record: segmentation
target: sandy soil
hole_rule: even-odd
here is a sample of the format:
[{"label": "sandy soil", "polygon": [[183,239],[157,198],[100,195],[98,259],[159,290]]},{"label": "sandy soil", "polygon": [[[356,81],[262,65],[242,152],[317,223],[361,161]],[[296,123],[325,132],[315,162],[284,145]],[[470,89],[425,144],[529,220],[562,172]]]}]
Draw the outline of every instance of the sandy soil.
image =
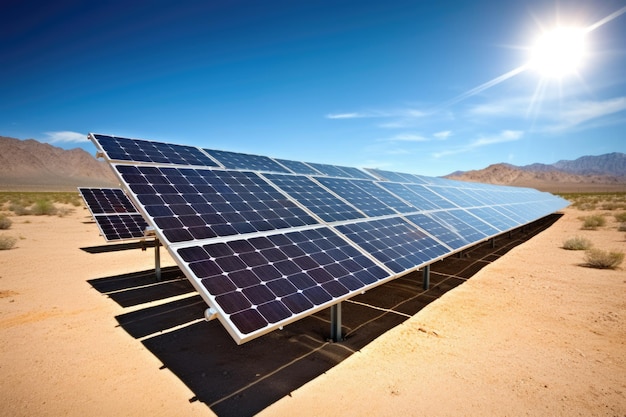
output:
[{"label": "sandy soil", "polygon": [[[443,295],[413,317],[384,334],[336,366],[260,411],[260,416],[327,415],[360,416],[424,415],[433,416],[483,415],[514,416],[626,416],[626,273],[622,270],[598,270],[582,267],[583,253],[560,249],[563,240],[578,234],[590,238],[598,248],[626,250],[625,236],[612,221],[600,231],[580,231],[579,211],[570,209],[550,228],[492,263],[464,284]],[[152,251],[135,250],[94,255],[79,249],[104,244],[86,210],[80,209],[65,217],[13,217],[12,229],[0,232],[21,238],[15,248],[0,253],[0,416],[172,415],[216,415],[212,409],[200,401],[191,401],[195,394],[146,347],[118,326],[115,316],[134,307],[124,309],[99,292],[88,282],[93,279],[149,269],[155,265]],[[170,258],[163,255],[163,265],[174,265]]]}]

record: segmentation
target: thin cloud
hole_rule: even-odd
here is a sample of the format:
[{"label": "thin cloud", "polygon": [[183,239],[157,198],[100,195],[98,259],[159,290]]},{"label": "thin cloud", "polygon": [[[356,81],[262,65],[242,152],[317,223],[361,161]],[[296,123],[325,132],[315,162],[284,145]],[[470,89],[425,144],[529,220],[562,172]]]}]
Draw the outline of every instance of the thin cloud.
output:
[{"label": "thin cloud", "polygon": [[569,104],[567,108],[561,112],[558,116],[557,124],[549,127],[545,130],[552,131],[561,131],[576,127],[594,120],[625,111],[626,109],[626,97],[620,97],[602,101],[596,101],[576,102]]},{"label": "thin cloud", "polygon": [[452,135],[452,132],[450,131],[440,131],[442,132],[438,132],[433,135],[436,139],[443,140],[445,140]]},{"label": "thin cloud", "polygon": [[370,117],[363,113],[359,113],[353,112],[355,113],[346,113],[328,114],[327,113],[326,118],[331,119],[348,119],[363,118]]},{"label": "thin cloud", "polygon": [[432,156],[435,158],[440,158],[446,156],[464,153],[474,150],[481,147],[493,145],[501,143],[516,141],[522,138],[524,133],[523,131],[513,130],[504,130],[497,135],[485,137],[481,137],[472,141],[466,145],[455,148],[433,153]]},{"label": "thin cloud", "polygon": [[86,134],[76,132],[68,131],[54,131],[45,133],[48,137],[48,143],[78,143],[89,142]]},{"label": "thin cloud", "polygon": [[429,139],[423,136],[416,134],[405,133],[403,134],[399,134],[389,138],[385,139],[385,141],[390,141],[411,142],[425,142],[429,140]]},{"label": "thin cloud", "polygon": [[[328,119],[338,120],[345,119],[372,118],[394,118],[408,120],[425,117],[428,113],[414,108],[399,108],[401,109],[381,110],[375,110],[363,112],[330,113],[325,116]],[[391,122],[389,128],[393,123],[395,122]]]}]

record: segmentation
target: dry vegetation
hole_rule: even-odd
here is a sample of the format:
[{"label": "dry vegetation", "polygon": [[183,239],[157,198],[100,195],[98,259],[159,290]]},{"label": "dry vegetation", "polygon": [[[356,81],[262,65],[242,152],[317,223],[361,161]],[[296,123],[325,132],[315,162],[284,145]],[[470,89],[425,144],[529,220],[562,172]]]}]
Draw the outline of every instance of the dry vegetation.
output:
[{"label": "dry vegetation", "polygon": [[[606,227],[620,231],[626,231],[626,193],[596,193],[592,194],[582,193],[575,194],[562,194],[561,196],[572,202],[572,206],[582,211],[593,211],[595,213],[580,217],[582,224],[581,229],[591,231]],[[592,240],[579,236],[564,241],[563,249],[576,250],[585,250],[585,262],[584,266],[602,269],[617,269],[624,259],[624,252],[616,250],[608,250],[597,248],[592,248],[593,244]]]},{"label": "dry vegetation", "polygon": [[0,211],[5,211],[17,216],[30,215],[57,215],[62,217],[68,214],[72,209],[72,207],[77,207],[82,204],[82,200],[77,192],[0,192]]}]

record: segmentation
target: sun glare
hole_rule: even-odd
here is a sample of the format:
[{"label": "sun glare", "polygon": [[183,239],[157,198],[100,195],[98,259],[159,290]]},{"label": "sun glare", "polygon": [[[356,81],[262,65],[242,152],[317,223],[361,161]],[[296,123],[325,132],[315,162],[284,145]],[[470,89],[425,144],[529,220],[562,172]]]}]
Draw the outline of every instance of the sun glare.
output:
[{"label": "sun glare", "polygon": [[536,70],[544,76],[555,78],[559,78],[576,73],[581,66],[585,56],[585,37],[586,31],[580,28],[560,27],[544,34],[538,38],[532,50],[532,54],[530,62],[530,67]]}]

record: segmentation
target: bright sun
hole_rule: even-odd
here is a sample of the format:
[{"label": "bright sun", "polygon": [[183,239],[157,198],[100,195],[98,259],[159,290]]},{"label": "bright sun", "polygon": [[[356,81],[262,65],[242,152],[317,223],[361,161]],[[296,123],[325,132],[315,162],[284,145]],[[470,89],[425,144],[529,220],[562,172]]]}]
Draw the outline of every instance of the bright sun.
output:
[{"label": "bright sun", "polygon": [[536,42],[532,50],[532,54],[530,63],[530,67],[540,72],[542,75],[553,78],[561,78],[576,72],[581,65],[585,54],[585,39],[586,30],[579,28],[575,28],[561,27],[545,33]]}]

